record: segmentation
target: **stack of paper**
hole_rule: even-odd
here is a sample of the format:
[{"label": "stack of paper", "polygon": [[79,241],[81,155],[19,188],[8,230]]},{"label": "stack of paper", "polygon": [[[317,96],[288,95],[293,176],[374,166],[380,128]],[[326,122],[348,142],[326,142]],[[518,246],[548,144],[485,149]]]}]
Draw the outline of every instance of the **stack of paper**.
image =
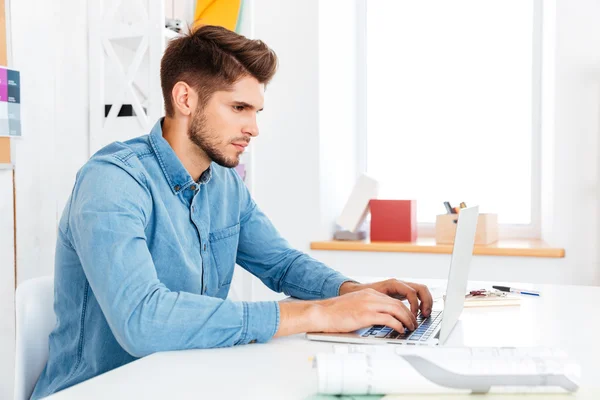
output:
[{"label": "stack of paper", "polygon": [[414,394],[519,393],[567,393],[577,391],[579,386],[580,369],[563,351],[547,348],[466,348],[385,346],[389,348],[381,351],[356,352],[356,347],[345,353],[339,352],[318,354],[315,359],[318,373],[318,393],[323,394],[350,395]]}]

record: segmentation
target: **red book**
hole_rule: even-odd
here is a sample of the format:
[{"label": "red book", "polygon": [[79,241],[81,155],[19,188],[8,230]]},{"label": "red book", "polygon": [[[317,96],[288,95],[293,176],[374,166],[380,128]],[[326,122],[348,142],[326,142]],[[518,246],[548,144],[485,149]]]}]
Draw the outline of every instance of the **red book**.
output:
[{"label": "red book", "polygon": [[369,204],[371,216],[370,233],[370,241],[412,242],[417,240],[416,204],[416,200],[380,200],[372,199]]}]

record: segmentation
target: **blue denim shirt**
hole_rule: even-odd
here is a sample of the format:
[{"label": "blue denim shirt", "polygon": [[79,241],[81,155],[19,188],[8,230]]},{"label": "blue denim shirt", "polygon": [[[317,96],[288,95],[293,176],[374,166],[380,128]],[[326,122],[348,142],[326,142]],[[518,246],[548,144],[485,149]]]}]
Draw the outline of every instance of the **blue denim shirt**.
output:
[{"label": "blue denim shirt", "polygon": [[150,134],[122,143],[113,143],[96,153],[80,170],[59,224],[55,264],[55,311],[58,323],[49,337],[49,360],[37,383],[32,398],[43,397],[152,353],[162,351],[233,346],[270,340],[279,327],[279,307],[277,302],[235,302],[226,299],[236,263],[255,275],[272,290],[303,299],[316,299],[337,296],[342,283],[349,279],[305,254],[290,247],[255,203],[236,172],[213,163],[195,183],[162,134],[162,121],[158,121]]}]

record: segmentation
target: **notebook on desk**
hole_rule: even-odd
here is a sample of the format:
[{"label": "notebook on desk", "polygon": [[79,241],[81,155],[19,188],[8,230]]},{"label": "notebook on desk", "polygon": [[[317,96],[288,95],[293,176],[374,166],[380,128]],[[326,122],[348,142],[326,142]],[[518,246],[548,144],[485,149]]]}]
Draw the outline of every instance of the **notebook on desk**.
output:
[{"label": "notebook on desk", "polygon": [[397,332],[389,327],[377,325],[365,328],[349,333],[307,333],[307,338],[311,340],[356,343],[388,343],[412,345],[433,345],[444,344],[457,323],[464,307],[467,284],[474,243],[479,212],[477,206],[462,209],[459,215],[450,265],[449,274],[446,290],[446,297],[443,310],[434,310],[428,318],[424,318],[420,313],[417,317],[418,328],[414,331]]}]

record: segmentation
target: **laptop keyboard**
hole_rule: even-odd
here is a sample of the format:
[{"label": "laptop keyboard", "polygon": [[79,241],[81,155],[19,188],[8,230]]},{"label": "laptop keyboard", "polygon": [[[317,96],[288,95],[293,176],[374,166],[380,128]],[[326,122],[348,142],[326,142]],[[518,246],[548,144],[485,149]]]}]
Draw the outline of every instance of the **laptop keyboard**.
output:
[{"label": "laptop keyboard", "polygon": [[381,325],[374,325],[361,336],[364,337],[368,337],[415,341],[427,341],[436,330],[442,319],[442,311],[432,311],[430,316],[428,318],[424,318],[419,311],[419,312],[416,318],[417,320],[418,327],[415,331],[411,331],[406,328],[404,332],[400,333],[389,327]]}]

